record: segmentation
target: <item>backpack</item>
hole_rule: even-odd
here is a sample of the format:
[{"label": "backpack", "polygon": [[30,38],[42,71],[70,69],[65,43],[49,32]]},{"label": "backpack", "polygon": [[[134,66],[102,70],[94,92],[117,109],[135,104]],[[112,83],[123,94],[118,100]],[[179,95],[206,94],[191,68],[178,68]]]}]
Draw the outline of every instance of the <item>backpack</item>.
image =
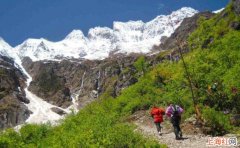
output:
[{"label": "backpack", "polygon": [[179,106],[175,105],[173,105],[172,110],[173,108],[173,113],[172,114],[174,117],[179,116]]}]

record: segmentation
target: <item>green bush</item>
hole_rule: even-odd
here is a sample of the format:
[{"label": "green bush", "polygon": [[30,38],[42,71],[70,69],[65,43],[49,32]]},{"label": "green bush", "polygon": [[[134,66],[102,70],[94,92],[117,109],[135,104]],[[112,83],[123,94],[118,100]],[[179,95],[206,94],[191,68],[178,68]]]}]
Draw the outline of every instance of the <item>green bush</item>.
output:
[{"label": "green bush", "polygon": [[224,113],[214,110],[216,109],[210,108],[204,108],[202,112],[203,117],[206,122],[206,126],[212,128],[208,131],[209,133],[207,134],[212,134],[213,136],[222,135],[226,133],[232,128],[230,124],[230,120],[229,116],[224,114]]},{"label": "green bush", "polygon": [[138,71],[138,72],[142,72],[143,74],[144,76],[146,72],[148,67],[149,67],[149,65],[145,59],[145,57],[143,56],[141,56],[135,61],[134,66]]},{"label": "green bush", "polygon": [[46,124],[38,125],[32,124],[28,124],[30,125],[26,125],[21,128],[20,131],[21,136],[22,140],[25,144],[31,144],[36,146],[37,147],[41,145],[40,142],[41,140],[45,138],[49,135],[50,129],[51,128],[50,125]]}]

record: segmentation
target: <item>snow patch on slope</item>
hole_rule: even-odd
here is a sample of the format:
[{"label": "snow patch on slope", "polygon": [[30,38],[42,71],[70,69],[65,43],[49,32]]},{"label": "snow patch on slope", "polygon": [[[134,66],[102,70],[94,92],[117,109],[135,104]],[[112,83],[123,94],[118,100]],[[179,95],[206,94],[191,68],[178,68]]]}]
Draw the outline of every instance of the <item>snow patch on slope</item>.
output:
[{"label": "snow patch on slope", "polygon": [[26,96],[30,101],[30,103],[29,104],[25,104],[28,108],[30,110],[33,112],[30,116],[26,121],[26,123],[46,123],[51,121],[53,122],[58,120],[62,118],[61,116],[51,110],[52,107],[57,107],[55,106],[50,104],[38,97],[29,91],[28,90],[29,85],[32,80],[32,79],[30,76],[27,81],[27,87],[25,89]]},{"label": "snow patch on slope", "polygon": [[216,13],[216,14],[221,12],[226,8],[222,8],[220,9],[212,12],[215,13]]}]

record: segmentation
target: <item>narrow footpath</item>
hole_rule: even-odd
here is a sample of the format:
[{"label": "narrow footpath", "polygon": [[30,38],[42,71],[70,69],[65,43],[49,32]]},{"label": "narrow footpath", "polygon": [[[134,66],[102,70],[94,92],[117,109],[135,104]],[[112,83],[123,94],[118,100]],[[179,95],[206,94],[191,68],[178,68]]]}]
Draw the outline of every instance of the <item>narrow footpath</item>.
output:
[{"label": "narrow footpath", "polygon": [[139,111],[135,113],[130,117],[129,121],[137,126],[136,131],[137,131],[141,133],[145,136],[151,138],[153,138],[158,141],[162,144],[166,144],[169,148],[206,148],[207,146],[208,138],[211,136],[207,136],[201,133],[200,129],[193,127],[194,126],[185,122],[181,127],[183,132],[183,139],[181,140],[175,140],[175,137],[171,123],[166,119],[162,125],[163,128],[162,133],[164,133],[160,136],[157,132],[155,125],[153,122],[153,120],[150,116],[146,111]]}]

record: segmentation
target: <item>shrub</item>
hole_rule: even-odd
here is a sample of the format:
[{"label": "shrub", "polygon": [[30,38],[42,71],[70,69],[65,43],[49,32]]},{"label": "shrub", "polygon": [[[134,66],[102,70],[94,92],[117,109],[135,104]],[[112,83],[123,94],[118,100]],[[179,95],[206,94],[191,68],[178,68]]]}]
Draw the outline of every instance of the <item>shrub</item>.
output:
[{"label": "shrub", "polygon": [[210,130],[207,131],[208,134],[212,134],[214,136],[221,135],[225,134],[232,128],[230,124],[230,120],[229,116],[224,114],[224,113],[217,111],[215,109],[207,107],[208,108],[204,108],[202,113],[203,117],[205,120],[207,126],[210,127]]}]

